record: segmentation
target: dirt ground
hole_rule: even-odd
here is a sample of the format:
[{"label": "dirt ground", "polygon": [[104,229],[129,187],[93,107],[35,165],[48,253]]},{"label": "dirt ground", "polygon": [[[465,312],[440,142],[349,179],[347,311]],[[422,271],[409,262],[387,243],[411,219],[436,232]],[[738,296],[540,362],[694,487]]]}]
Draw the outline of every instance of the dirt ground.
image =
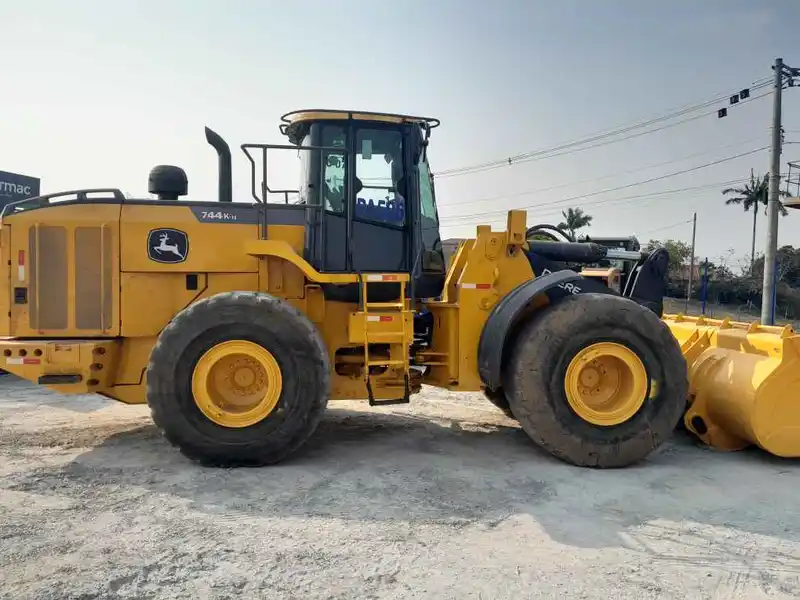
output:
[{"label": "dirt ground", "polygon": [[335,404],[311,442],[289,462],[268,469],[208,470],[189,463],[161,439],[145,408],[120,406],[96,397],[60,397],[7,376],[0,379],[0,599],[60,598],[266,598],[270,600],[332,598],[524,599],[529,598],[788,598],[800,596],[800,465],[752,451],[733,454],[714,453],[679,436],[643,466],[616,471],[582,470],[565,465],[538,451],[515,425],[479,396],[426,391],[409,406],[370,410],[357,403]]}]

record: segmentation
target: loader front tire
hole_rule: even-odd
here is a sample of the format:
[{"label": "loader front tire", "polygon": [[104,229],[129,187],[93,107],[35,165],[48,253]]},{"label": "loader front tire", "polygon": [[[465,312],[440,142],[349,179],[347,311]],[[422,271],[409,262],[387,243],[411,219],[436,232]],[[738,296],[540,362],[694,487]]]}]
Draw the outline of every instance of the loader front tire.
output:
[{"label": "loader front tire", "polygon": [[665,324],[651,311],[626,298],[610,295],[588,293],[571,296],[539,311],[519,332],[503,382],[512,412],[534,442],[558,458],[574,465],[605,468],[622,467],[641,461],[671,435],[682,417],[688,393],[687,367],[677,342]]},{"label": "loader front tire", "polygon": [[168,440],[189,458],[209,466],[257,466],[277,463],[299,448],[314,432],[326,408],[329,392],[329,362],[324,343],[316,327],[294,307],[271,295],[249,292],[226,292],[198,301],[177,315],[162,332],[152,351],[147,370],[147,399],[154,421]]},{"label": "loader front tire", "polygon": [[488,401],[503,412],[509,419],[515,419],[511,411],[509,403],[504,391],[502,388],[493,391],[488,389],[483,389],[483,394]]}]

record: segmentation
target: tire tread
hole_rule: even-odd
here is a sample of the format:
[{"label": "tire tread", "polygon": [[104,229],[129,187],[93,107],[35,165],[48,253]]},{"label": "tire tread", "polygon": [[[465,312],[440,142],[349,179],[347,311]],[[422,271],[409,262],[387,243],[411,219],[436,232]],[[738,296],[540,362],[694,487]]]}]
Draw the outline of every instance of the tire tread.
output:
[{"label": "tire tread", "polygon": [[[189,459],[207,466],[265,465],[279,462],[306,442],[319,425],[327,405],[330,382],[330,370],[327,350],[318,330],[310,320],[298,309],[276,297],[258,292],[236,291],[216,294],[194,303],[175,316],[162,331],[153,348],[147,368],[147,399],[153,421],[167,441]],[[185,420],[177,415],[174,388],[170,383],[175,376],[170,370],[177,354],[208,327],[209,320],[216,324],[260,318],[266,315],[277,320],[281,330],[299,343],[304,343],[314,364],[315,377],[302,377],[306,381],[314,379],[308,394],[298,399],[303,404],[302,419],[289,433],[281,433],[277,449],[267,448],[263,440],[257,438],[245,443],[236,444],[235,448],[222,449],[217,441],[196,431],[186,431]]]},{"label": "tire tread", "polygon": [[[511,409],[525,431],[536,444],[559,459],[579,466],[598,467],[621,467],[636,463],[652,453],[670,436],[682,416],[688,391],[685,360],[675,339],[665,324],[651,311],[626,298],[600,294],[582,294],[570,297],[542,310],[522,326],[505,373],[504,382]],[[663,372],[663,380],[658,381],[659,389],[657,403],[648,419],[638,413],[630,421],[636,420],[637,429],[628,435],[615,438],[611,428],[596,427],[584,422],[569,409],[560,409],[553,404],[563,400],[556,392],[557,384],[552,382],[554,368],[559,362],[559,350],[567,347],[581,330],[592,327],[608,330],[612,328],[638,335],[649,348]],[[560,384],[563,391],[563,378]]]}]

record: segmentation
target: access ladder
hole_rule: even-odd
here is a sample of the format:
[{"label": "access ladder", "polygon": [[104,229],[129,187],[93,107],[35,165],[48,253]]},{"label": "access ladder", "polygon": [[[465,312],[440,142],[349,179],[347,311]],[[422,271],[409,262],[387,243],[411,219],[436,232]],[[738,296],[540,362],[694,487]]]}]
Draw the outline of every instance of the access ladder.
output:
[{"label": "access ladder", "polygon": [[[369,274],[361,275],[359,311],[351,317],[351,340],[359,339],[364,348],[364,360],[363,377],[370,406],[401,404],[408,403],[411,392],[410,354],[409,348],[413,340],[413,313],[407,306],[405,287],[409,279],[408,274]],[[389,302],[377,302],[369,300],[370,284],[396,284],[400,288],[398,300]],[[371,371],[375,367],[384,367],[395,374],[395,378],[373,380]],[[386,396],[390,392],[394,392],[397,396],[387,399],[376,399],[374,392],[378,389],[382,390],[381,396]],[[374,351],[375,345],[388,345],[388,354]]]}]

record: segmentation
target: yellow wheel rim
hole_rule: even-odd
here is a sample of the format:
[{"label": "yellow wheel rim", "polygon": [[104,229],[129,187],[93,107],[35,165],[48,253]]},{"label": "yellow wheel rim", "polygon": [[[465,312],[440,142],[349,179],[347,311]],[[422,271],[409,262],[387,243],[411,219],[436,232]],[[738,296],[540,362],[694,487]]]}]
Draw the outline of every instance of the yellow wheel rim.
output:
[{"label": "yellow wheel rim", "polygon": [[233,340],[220,343],[208,350],[199,360],[193,371],[192,390],[196,405],[207,418],[222,427],[241,428],[251,426],[265,419],[277,406],[282,390],[282,377],[279,365],[271,353],[257,344],[242,340]]},{"label": "yellow wheel rim", "polygon": [[585,421],[600,426],[612,426],[624,423],[638,412],[647,397],[648,377],[644,364],[632,350],[618,343],[600,342],[582,349],[572,360],[568,366],[565,378],[565,390],[568,403],[574,412]]}]

